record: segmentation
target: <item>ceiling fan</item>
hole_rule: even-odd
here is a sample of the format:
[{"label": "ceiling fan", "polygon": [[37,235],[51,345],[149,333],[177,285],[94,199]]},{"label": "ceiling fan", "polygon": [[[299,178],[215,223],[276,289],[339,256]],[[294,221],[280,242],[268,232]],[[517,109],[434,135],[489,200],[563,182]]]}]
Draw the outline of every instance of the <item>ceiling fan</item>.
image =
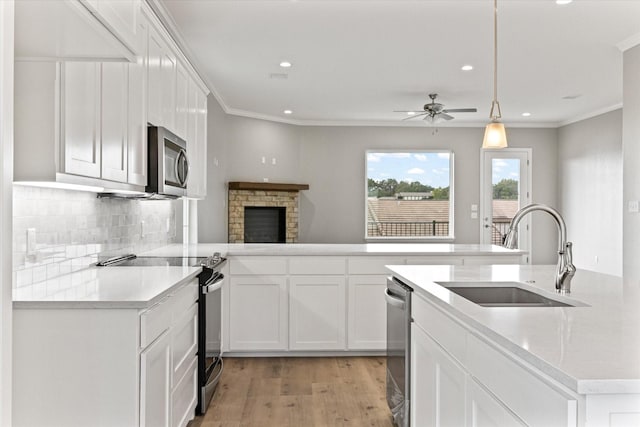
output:
[{"label": "ceiling fan", "polygon": [[423,120],[428,120],[433,123],[439,119],[447,120],[448,121],[455,118],[447,113],[477,112],[476,108],[445,109],[443,104],[435,102],[438,95],[439,94],[433,93],[428,95],[431,100],[431,103],[426,103],[423,107],[424,112],[418,112],[415,110],[396,110],[393,112],[414,113],[403,120],[408,120],[423,116]]}]

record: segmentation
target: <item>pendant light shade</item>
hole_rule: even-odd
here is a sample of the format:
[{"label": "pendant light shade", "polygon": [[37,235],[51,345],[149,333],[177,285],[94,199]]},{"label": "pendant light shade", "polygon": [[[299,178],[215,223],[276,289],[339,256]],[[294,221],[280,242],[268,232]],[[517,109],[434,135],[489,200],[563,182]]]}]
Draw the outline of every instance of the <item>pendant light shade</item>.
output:
[{"label": "pendant light shade", "polygon": [[498,49],[497,42],[497,0],[494,0],[494,79],[493,83],[494,87],[493,98],[491,106],[490,115],[491,122],[486,126],[482,148],[485,149],[492,149],[505,148],[508,146],[504,124],[500,122],[501,114],[500,104],[497,99],[497,77],[498,73],[497,66]]},{"label": "pendant light shade", "polygon": [[507,143],[506,134],[504,124],[496,121],[490,123],[486,125],[482,148],[485,149],[496,149],[505,148],[508,146]]}]

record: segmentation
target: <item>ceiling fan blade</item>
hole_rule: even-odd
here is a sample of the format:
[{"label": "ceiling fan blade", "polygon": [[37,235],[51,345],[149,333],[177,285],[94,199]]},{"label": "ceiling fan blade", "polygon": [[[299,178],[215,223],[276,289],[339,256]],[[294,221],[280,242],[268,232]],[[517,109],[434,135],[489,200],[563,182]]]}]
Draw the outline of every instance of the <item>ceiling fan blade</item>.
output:
[{"label": "ceiling fan blade", "polygon": [[450,113],[469,112],[477,112],[477,109],[475,108],[463,108],[461,109],[446,109],[441,111],[444,113]]},{"label": "ceiling fan blade", "polygon": [[445,113],[440,113],[442,114],[437,115],[441,118],[448,121],[454,119],[454,117],[449,115]]},{"label": "ceiling fan blade", "polygon": [[426,112],[424,113],[416,114],[405,118],[401,120],[404,121],[409,120],[418,117],[423,116],[429,114]]},{"label": "ceiling fan blade", "polygon": [[417,114],[419,113],[423,113],[423,111],[421,110],[393,110],[393,112],[411,113],[412,112]]}]

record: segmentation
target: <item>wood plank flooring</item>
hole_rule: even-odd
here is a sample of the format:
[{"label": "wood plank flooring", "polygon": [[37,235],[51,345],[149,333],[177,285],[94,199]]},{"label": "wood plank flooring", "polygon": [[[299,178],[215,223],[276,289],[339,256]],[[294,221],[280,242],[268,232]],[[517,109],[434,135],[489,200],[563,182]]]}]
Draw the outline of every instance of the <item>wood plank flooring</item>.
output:
[{"label": "wood plank flooring", "polygon": [[202,417],[198,417],[190,423],[190,427],[263,427],[280,426],[287,427],[361,426],[392,427],[391,415],[385,399],[385,357],[328,357],[296,358],[225,358],[223,376],[207,413]]}]

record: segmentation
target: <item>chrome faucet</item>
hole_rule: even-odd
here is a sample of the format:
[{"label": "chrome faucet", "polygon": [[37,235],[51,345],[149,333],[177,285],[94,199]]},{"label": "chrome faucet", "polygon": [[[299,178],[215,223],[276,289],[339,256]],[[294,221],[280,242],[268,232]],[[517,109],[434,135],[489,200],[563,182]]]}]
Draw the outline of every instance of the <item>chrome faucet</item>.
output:
[{"label": "chrome faucet", "polygon": [[566,224],[560,213],[555,209],[545,205],[539,204],[531,204],[524,207],[517,212],[511,222],[504,242],[504,246],[511,249],[515,248],[517,244],[518,225],[524,216],[534,211],[542,211],[551,215],[555,220],[558,227],[559,236],[558,237],[558,258],[555,282],[556,291],[562,294],[566,294],[570,293],[571,280],[575,274],[576,269],[572,262],[572,243],[567,241]]}]

